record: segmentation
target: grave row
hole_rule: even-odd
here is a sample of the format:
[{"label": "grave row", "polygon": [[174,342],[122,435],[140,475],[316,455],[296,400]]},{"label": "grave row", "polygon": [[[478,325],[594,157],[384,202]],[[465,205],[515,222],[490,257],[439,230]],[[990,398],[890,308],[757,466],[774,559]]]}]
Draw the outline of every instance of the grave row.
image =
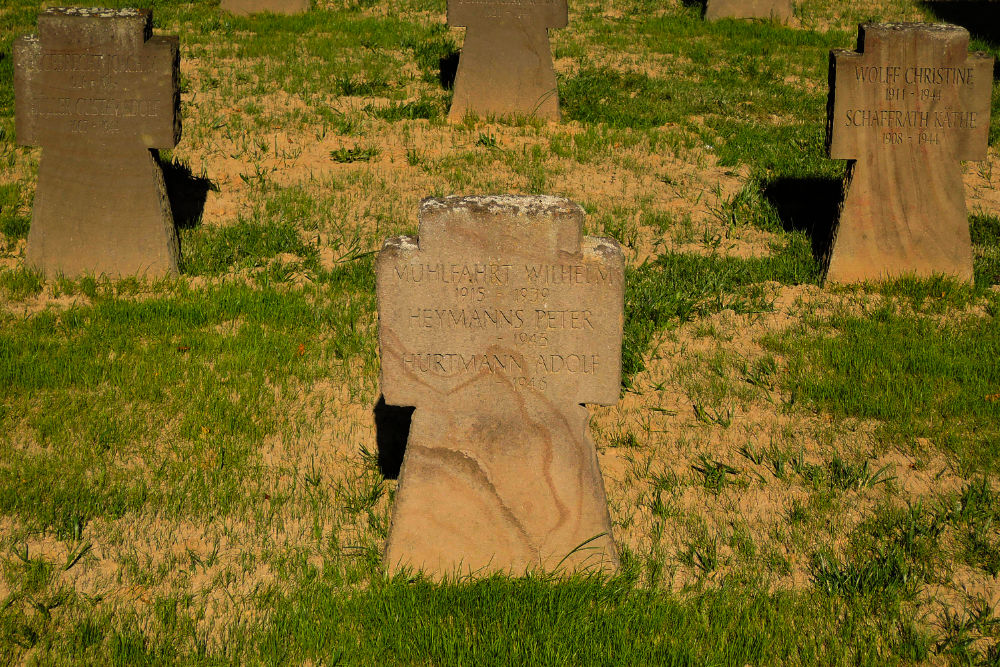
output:
[{"label": "grave row", "polygon": [[[474,196],[424,200],[419,207],[419,236],[387,239],[376,265],[382,391],[388,405],[415,405],[385,555],[389,569],[420,569],[432,575],[549,569],[614,571],[618,563],[603,485],[584,404],[616,404],[620,383],[625,260],[616,241],[582,236],[584,210],[568,200],[545,196]],[[48,274],[166,275],[177,272],[178,244],[161,171],[150,149],[172,148],[180,138],[178,38],[153,35],[149,10],[52,8],[38,16],[38,33],[15,42],[16,133],[19,143],[43,148],[25,261]],[[861,26],[857,50],[832,52],[828,137],[830,157],[850,160],[840,220],[828,262],[827,280],[835,283],[939,272],[971,280],[972,256],[959,161],[986,157],[993,59],[968,52],[968,31],[952,25],[868,24]],[[566,0],[451,0],[449,23],[468,26],[451,115],[529,113],[556,120],[559,110],[546,30],[567,25]]]},{"label": "grave row", "polygon": [[[161,171],[149,149],[172,148],[180,138],[178,38],[152,35],[150,11],[52,7],[38,17],[38,34],[21,37],[14,46],[17,138],[20,144],[43,146],[26,260],[46,274],[163,275],[177,273],[178,245]],[[972,280],[972,251],[959,161],[985,159],[989,125],[993,58],[968,52],[969,34],[964,28],[943,24],[867,24],[860,27],[857,51],[832,52],[828,137],[829,156],[849,161],[843,202],[826,261],[826,281],[839,283],[938,273]],[[449,116],[453,121],[472,113],[483,115],[532,114],[553,121],[560,117],[547,30],[567,25],[567,1],[450,0],[447,20],[468,27]]]},{"label": "grave row", "polygon": [[[787,21],[793,16],[793,0],[707,0],[705,10],[705,18],[710,21],[725,18],[754,18]],[[220,7],[225,11],[242,16],[267,12],[286,15],[302,13],[309,9],[310,0],[222,0]],[[519,10],[529,3],[508,0],[504,2],[490,3],[499,6],[496,12]],[[463,4],[467,7],[486,4],[473,0],[466,0]],[[464,25],[461,23],[452,23],[449,16],[450,25]],[[565,7],[565,0],[561,4]],[[547,3],[557,5],[561,3]]]}]

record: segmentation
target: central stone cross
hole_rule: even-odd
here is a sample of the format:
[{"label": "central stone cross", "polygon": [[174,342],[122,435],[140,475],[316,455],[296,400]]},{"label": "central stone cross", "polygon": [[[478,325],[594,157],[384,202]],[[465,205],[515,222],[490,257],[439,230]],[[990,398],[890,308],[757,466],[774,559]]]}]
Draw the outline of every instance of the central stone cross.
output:
[{"label": "central stone cross", "polygon": [[532,115],[549,120],[559,120],[558,92],[548,37],[548,28],[564,28],[568,22],[567,0],[448,0],[448,25],[467,28],[455,81],[453,101],[449,116],[452,121],[460,120],[470,111],[482,116],[519,114]]},{"label": "central stone cross", "polygon": [[839,283],[889,279],[908,274],[926,277],[938,273],[970,281],[973,275],[972,252],[960,161],[985,159],[990,121],[993,59],[982,54],[968,55],[969,31],[949,24],[863,24],[858,35],[858,52],[839,50],[831,53],[831,96],[828,136],[830,157],[850,160],[845,188],[846,192],[829,259],[827,281]]},{"label": "central stone cross", "polygon": [[26,251],[27,262],[49,275],[91,273],[114,276],[143,274],[154,276],[176,273],[179,249],[162,173],[149,149],[174,147],[180,136],[178,38],[152,35],[152,16],[148,10],[121,9],[49,8],[38,17],[38,34],[19,38],[14,46],[17,141],[21,144],[43,146],[30,231]]},{"label": "central stone cross", "polygon": [[388,569],[415,568],[435,576],[501,571],[518,575],[533,569],[615,569],[617,562],[603,484],[594,447],[588,435],[588,413],[582,403],[616,404],[620,392],[623,313],[623,256],[615,241],[580,236],[584,214],[578,205],[560,198],[499,196],[427,199],[420,206],[420,236],[388,239],[377,262],[382,391],[388,404],[415,406],[385,554]]}]

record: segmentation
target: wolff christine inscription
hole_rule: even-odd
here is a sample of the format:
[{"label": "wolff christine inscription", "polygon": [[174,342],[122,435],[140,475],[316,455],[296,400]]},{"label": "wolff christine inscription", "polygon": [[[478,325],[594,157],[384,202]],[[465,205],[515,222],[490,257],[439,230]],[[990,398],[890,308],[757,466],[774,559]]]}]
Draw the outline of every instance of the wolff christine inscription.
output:
[{"label": "wolff christine inscription", "polygon": [[448,0],[448,25],[467,28],[455,82],[453,102],[449,115],[451,121],[461,120],[469,111],[481,115],[532,115],[549,120],[559,121],[559,110],[557,86],[548,37],[548,28],[564,28],[568,22],[567,0]]},{"label": "wolff christine inscription", "polygon": [[753,18],[770,19],[782,22],[786,22],[793,17],[793,5],[792,0],[707,0],[705,19],[711,21],[724,18]]},{"label": "wolff christine inscription", "polygon": [[157,276],[176,272],[178,251],[176,233],[160,168],[149,149],[174,147],[180,136],[177,37],[152,36],[152,19],[149,10],[124,9],[50,8],[38,16],[38,34],[20,37],[14,44],[16,131],[19,144],[43,146],[26,254],[28,263],[50,276],[59,273],[72,276],[87,272],[112,276],[143,274]]},{"label": "wolff christine inscription", "polygon": [[266,12],[277,14],[291,15],[305,12],[309,10],[310,0],[222,0],[220,8],[225,11],[238,15],[247,15]]},{"label": "wolff christine inscription", "polygon": [[533,569],[616,569],[617,558],[596,451],[588,435],[588,413],[582,403],[615,404],[619,397],[623,314],[623,256],[614,240],[580,237],[584,213],[578,205],[560,198],[499,196],[428,199],[420,204],[420,236],[388,239],[376,262],[383,393],[387,404],[415,406],[385,554],[388,569],[417,568],[433,576],[497,572],[520,574]]},{"label": "wolff christine inscription", "polygon": [[944,24],[900,24],[865,24],[860,27],[857,52],[840,50],[831,52],[831,93],[828,135],[829,157],[850,160],[844,198],[828,264],[827,281],[841,283],[888,279],[907,274],[923,276],[939,273],[972,280],[972,253],[960,161],[986,158],[994,60],[983,54],[968,55],[969,34],[965,28]]}]

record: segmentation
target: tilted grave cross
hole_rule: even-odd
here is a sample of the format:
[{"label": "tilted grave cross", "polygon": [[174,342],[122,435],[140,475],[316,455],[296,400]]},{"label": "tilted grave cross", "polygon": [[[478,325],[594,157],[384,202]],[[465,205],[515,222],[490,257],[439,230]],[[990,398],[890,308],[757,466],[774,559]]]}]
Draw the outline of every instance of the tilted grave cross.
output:
[{"label": "tilted grave cross", "polygon": [[309,10],[310,0],[222,0],[220,8],[225,11],[242,16],[259,13],[268,12],[275,14],[291,15],[305,12]]},{"label": "tilted grave cross", "polygon": [[615,241],[580,236],[584,214],[578,205],[560,198],[499,196],[428,199],[421,203],[419,236],[388,239],[377,261],[381,385],[386,403],[414,407],[384,560],[389,570],[419,569],[433,576],[496,572],[519,574],[535,569],[615,569],[617,562],[602,477],[588,430],[588,413],[582,403],[614,404],[619,400],[623,314],[623,256]]},{"label": "tilted grave cross", "polygon": [[178,38],[152,35],[152,18],[149,10],[124,9],[50,8],[38,16],[38,34],[18,38],[14,48],[17,141],[22,145],[42,145],[32,220],[26,251],[27,262],[47,275],[64,274],[71,277],[86,272],[111,276],[132,275],[160,276],[177,272],[178,242],[162,173],[150,149],[173,147],[180,138]]},{"label": "tilted grave cross", "polygon": [[793,7],[792,0],[708,0],[705,12],[705,19],[711,21],[726,18],[754,18],[771,19],[786,22],[793,17]]},{"label": "tilted grave cross", "polygon": [[557,85],[548,37],[548,28],[564,28],[568,22],[567,0],[448,0],[448,25],[467,28],[455,81],[453,101],[449,116],[452,121],[461,120],[469,111],[481,115],[530,115],[549,120],[560,120]]},{"label": "tilted grave cross", "polygon": [[960,161],[985,159],[990,121],[993,59],[982,54],[968,55],[969,34],[965,28],[944,24],[864,24],[859,29],[858,52],[839,50],[830,53],[831,98],[828,131],[829,157],[850,160],[845,186],[845,195],[828,262],[827,281],[838,283],[888,279],[908,274],[923,276],[942,274],[972,280],[972,252]]}]

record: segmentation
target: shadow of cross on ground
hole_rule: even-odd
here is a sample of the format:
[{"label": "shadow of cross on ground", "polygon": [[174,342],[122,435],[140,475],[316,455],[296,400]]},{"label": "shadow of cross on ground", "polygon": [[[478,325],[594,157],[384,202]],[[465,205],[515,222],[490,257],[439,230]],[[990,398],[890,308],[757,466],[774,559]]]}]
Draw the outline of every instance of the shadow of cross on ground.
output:
[{"label": "shadow of cross on ground", "polygon": [[209,191],[218,191],[218,186],[208,178],[203,176],[196,176],[188,166],[180,162],[163,160],[158,154],[156,159],[163,172],[166,189],[174,221],[178,229],[192,229],[200,224],[202,215]]},{"label": "shadow of cross on ground", "polygon": [[414,406],[384,560],[390,571],[418,569],[433,577],[501,572],[521,574],[533,569],[614,570],[618,562],[595,447],[589,437],[586,403],[615,404],[620,392],[625,262],[616,241],[582,236],[584,210],[568,200],[546,196],[429,198],[420,204],[420,236],[387,239],[376,264],[382,389],[387,405]]},{"label": "shadow of cross on ground", "polygon": [[827,258],[832,242],[832,238],[843,191],[841,179],[821,177],[809,178],[779,178],[766,183],[762,189],[762,194],[774,207],[785,231],[804,231],[810,235],[813,256],[822,263]]}]

